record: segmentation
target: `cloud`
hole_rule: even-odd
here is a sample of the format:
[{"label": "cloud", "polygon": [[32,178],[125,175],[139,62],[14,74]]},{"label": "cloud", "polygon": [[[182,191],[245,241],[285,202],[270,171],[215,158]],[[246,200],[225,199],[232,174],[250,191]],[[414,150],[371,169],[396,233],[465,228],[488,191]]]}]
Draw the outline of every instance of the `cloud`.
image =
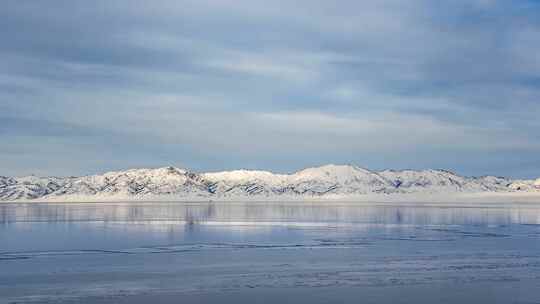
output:
[{"label": "cloud", "polygon": [[[1,164],[11,175],[38,171],[53,174],[79,174],[129,166],[147,166],[177,164],[203,170],[249,167],[287,171],[325,162],[350,162],[369,167],[446,167],[465,174],[505,174],[530,177],[540,168],[536,157],[539,147],[540,84],[538,58],[540,23],[538,2],[530,1],[454,1],[450,2],[408,1],[253,1],[229,0],[130,2],[117,0],[92,2],[60,1],[53,11],[49,3],[7,1],[0,12],[0,131],[3,137],[0,154],[10,165]],[[85,155],[67,163],[65,155]]]}]

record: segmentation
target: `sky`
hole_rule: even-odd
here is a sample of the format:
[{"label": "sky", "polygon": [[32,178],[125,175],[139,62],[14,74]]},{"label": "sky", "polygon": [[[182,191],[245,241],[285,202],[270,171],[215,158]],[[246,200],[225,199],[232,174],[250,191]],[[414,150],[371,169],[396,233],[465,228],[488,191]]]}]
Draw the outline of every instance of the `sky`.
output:
[{"label": "sky", "polygon": [[218,0],[95,1],[61,0],[45,1],[3,0],[0,6],[0,175],[82,175],[129,168],[176,166],[203,172],[242,168],[290,172],[306,167],[330,163],[351,164],[376,170],[388,168],[403,169],[445,168],[464,175],[495,175],[524,178],[540,177],[540,1],[498,1],[482,0],[424,1]]}]

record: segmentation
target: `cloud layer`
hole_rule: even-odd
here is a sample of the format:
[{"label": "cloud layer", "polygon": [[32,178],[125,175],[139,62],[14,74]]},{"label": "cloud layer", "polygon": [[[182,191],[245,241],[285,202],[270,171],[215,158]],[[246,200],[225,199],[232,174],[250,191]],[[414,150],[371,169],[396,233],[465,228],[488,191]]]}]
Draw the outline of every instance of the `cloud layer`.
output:
[{"label": "cloud layer", "polygon": [[58,1],[7,1],[0,11],[0,67],[0,162],[3,175],[42,174],[72,175],[130,167],[176,165],[201,170],[216,170],[242,167],[288,171],[323,163],[351,163],[375,169],[444,167],[468,175],[493,174],[527,177],[540,176],[540,52],[540,4],[533,1],[453,1],[444,3],[429,1],[232,1]]}]

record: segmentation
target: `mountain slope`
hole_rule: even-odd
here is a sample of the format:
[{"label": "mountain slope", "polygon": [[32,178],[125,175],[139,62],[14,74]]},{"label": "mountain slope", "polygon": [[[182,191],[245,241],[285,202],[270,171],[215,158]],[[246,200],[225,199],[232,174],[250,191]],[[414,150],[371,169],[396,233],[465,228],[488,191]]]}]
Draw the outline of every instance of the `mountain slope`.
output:
[{"label": "mountain slope", "polygon": [[297,193],[322,194],[332,193],[343,194],[360,194],[375,193],[393,191],[395,187],[393,183],[378,173],[354,166],[342,165],[327,165],[322,167],[305,169],[295,173],[290,176],[290,185],[293,186]]},{"label": "mountain slope", "polygon": [[67,195],[109,195],[122,196],[126,197],[133,196],[164,195],[183,195],[202,196],[209,195],[208,190],[208,186],[205,181],[198,175],[185,170],[172,167],[155,169],[134,169],[125,171],[113,172],[109,172],[102,175],[94,175],[71,179],[63,184],[60,188],[50,195],[60,196]]},{"label": "mountain slope", "polygon": [[422,192],[438,193],[443,192],[472,192],[495,191],[507,191],[511,181],[507,179],[498,177],[488,176],[474,178],[459,176],[452,172],[444,170],[433,170],[428,170],[417,171],[413,170],[404,170],[400,171],[390,170],[381,171],[380,174],[393,182],[399,190],[399,192],[407,193]]},{"label": "mountain slope", "polygon": [[464,177],[445,170],[386,170],[378,172],[350,165],[327,165],[319,167],[306,169],[290,174],[276,174],[267,171],[241,170],[207,173],[196,173],[173,167],[150,169],[134,169],[80,177],[10,177],[0,176],[0,200],[7,201],[45,200],[53,199],[58,200],[82,200],[117,199],[122,200],[163,198],[178,199],[194,199],[247,198],[264,199],[284,197],[302,198],[325,197],[352,197],[356,195],[379,194],[406,194],[506,192],[540,192],[540,180],[511,180],[506,178],[489,176],[479,177]]},{"label": "mountain slope", "polygon": [[46,196],[55,192],[71,179],[69,178],[45,177],[28,176],[15,178],[0,176],[0,200],[30,200]]}]

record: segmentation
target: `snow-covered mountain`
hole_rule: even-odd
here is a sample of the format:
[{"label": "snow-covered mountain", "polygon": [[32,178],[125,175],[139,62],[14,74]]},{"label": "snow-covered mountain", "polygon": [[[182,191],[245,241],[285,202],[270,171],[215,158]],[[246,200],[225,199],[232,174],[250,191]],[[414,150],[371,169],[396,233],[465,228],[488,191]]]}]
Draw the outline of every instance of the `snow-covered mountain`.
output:
[{"label": "snow-covered mountain", "polygon": [[511,180],[506,178],[490,176],[478,177],[464,177],[445,170],[407,170],[397,171],[393,170],[373,171],[349,165],[327,165],[319,167],[306,169],[290,174],[277,174],[267,171],[241,170],[207,173],[197,173],[173,167],[150,169],[136,169],[79,177],[10,177],[0,176],[0,200],[7,201],[34,200],[82,200],[117,199],[125,200],[136,199],[150,199],[160,197],[175,199],[202,199],[253,198],[262,200],[270,198],[282,198],[344,197],[369,194],[454,193],[507,192],[540,192],[540,180]]},{"label": "snow-covered mountain", "polygon": [[512,181],[505,178],[492,176],[474,177],[466,177],[460,176],[452,172],[444,170],[421,170],[423,171],[407,170],[398,171],[392,170],[379,171],[379,174],[392,181],[398,190],[405,193],[426,192],[434,193],[447,192],[471,192],[500,191],[508,191]]}]

